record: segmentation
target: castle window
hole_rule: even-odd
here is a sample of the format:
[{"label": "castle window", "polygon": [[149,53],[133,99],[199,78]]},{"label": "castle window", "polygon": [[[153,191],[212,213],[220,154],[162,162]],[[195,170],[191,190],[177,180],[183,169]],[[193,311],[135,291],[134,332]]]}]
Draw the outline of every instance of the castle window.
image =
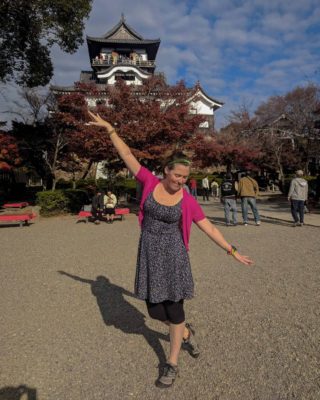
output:
[{"label": "castle window", "polygon": [[96,104],[97,106],[102,105],[106,105],[106,100],[102,99],[98,99],[97,101],[96,99]]},{"label": "castle window", "polygon": [[135,75],[131,74],[116,74],[115,79],[116,81],[120,80],[133,81],[135,80]]}]

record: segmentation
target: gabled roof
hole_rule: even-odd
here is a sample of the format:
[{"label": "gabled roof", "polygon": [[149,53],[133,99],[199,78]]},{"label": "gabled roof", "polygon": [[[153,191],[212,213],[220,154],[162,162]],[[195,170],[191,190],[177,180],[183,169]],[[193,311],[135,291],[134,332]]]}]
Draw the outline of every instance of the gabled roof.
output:
[{"label": "gabled roof", "polygon": [[199,81],[198,81],[195,86],[195,87],[190,90],[190,93],[191,95],[189,99],[190,102],[196,100],[196,99],[201,97],[209,103],[214,110],[218,109],[224,105],[224,103],[213,98],[207,95],[206,93],[201,86]]},{"label": "gabled roof", "polygon": [[135,43],[143,44],[160,43],[160,39],[145,39],[130,26],[126,22],[123,13],[120,20],[111,30],[110,30],[101,37],[95,37],[87,36],[87,40],[90,41],[104,43],[132,43],[137,42]]},{"label": "gabled roof", "polygon": [[124,33],[125,33],[131,37],[129,38],[135,38],[139,40],[143,40],[143,37],[127,24],[125,20],[124,14],[122,13],[120,21],[110,30],[104,35],[103,34],[103,38],[108,39],[118,39],[119,34]]},{"label": "gabled roof", "polygon": [[293,122],[289,116],[284,113],[282,114],[277,118],[273,121],[272,120],[271,125],[276,124],[280,122],[286,121]]}]

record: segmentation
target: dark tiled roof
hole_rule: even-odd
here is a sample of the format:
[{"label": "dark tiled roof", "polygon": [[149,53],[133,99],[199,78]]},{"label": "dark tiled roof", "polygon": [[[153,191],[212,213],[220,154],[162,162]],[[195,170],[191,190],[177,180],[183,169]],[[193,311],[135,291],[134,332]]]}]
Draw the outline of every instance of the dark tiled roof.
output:
[{"label": "dark tiled roof", "polygon": [[148,40],[142,40],[122,39],[107,39],[99,37],[93,37],[87,36],[87,41],[93,42],[110,44],[115,43],[137,44],[141,45],[152,44],[156,44],[160,43],[160,39]]},{"label": "dark tiled roof", "polygon": [[65,86],[51,85],[50,88],[51,91],[56,92],[74,92],[79,90],[74,87],[76,86]]},{"label": "dark tiled roof", "polygon": [[198,90],[206,97],[213,102],[217,104],[217,106],[215,106],[215,109],[223,106],[224,104],[224,103],[213,98],[206,93],[200,85],[199,81],[195,86],[195,87],[190,89],[190,95],[191,97],[196,94],[197,90]]},{"label": "dark tiled roof", "polygon": [[[122,15],[120,21],[110,30],[101,37],[94,37],[88,36],[86,37],[88,41],[100,42],[101,43],[135,43],[139,42],[141,44],[147,44],[156,43],[160,42],[160,39],[156,39],[148,40],[150,39],[145,39],[130,26],[125,21],[124,15]],[[117,32],[122,29],[128,33],[128,38],[120,38],[122,37],[117,38]],[[132,39],[128,39],[131,35]]]},{"label": "dark tiled roof", "polygon": [[138,33],[130,26],[126,23],[123,13],[120,20],[113,28],[103,35],[103,38],[107,38],[115,34],[121,27],[122,26],[134,36],[138,39],[143,41],[143,37]]},{"label": "dark tiled roof", "polygon": [[92,82],[90,81],[94,80],[94,75],[92,71],[81,71],[80,76],[80,81],[83,82]]}]

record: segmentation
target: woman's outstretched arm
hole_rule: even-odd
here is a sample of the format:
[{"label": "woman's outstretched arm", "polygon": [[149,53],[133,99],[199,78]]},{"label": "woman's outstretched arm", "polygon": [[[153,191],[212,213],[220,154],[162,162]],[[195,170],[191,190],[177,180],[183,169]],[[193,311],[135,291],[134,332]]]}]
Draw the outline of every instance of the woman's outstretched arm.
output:
[{"label": "woman's outstretched arm", "polygon": [[246,265],[252,265],[253,261],[247,256],[242,255],[231,246],[224,238],[220,231],[206,218],[204,218],[196,223],[201,230],[208,235],[211,240],[212,240],[219,246],[225,250],[230,254],[238,261]]},{"label": "woman's outstretched arm", "polygon": [[87,111],[92,119],[92,121],[88,124],[92,125],[105,128],[111,140],[119,155],[126,165],[132,174],[136,176],[140,169],[141,165],[132,153],[130,149],[122,139],[118,135],[114,127],[110,123],[106,121],[97,114],[95,114],[90,111]]}]

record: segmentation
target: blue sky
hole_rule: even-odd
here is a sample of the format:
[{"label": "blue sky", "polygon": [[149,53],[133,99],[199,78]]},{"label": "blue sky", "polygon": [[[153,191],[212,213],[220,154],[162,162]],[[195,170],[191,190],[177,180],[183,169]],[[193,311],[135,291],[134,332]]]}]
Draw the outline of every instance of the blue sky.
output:
[{"label": "blue sky", "polygon": [[[195,0],[191,1],[161,0],[120,0],[116,2],[108,0],[94,0],[92,11],[86,25],[84,35],[101,36],[119,22],[122,11],[126,18],[127,23],[144,37],[149,39],[160,38],[161,42],[157,58],[157,72],[164,72],[171,84],[182,78],[191,87],[198,79],[207,94],[226,104],[216,112],[217,128],[226,124],[226,118],[231,111],[246,103],[254,110],[256,106],[272,95],[282,94],[291,90],[298,85],[304,85],[309,82],[320,83],[320,0]],[[70,85],[79,79],[80,70],[90,70],[86,41],[74,55],[65,54],[56,48],[52,49],[55,73],[51,83],[59,85]]]}]

